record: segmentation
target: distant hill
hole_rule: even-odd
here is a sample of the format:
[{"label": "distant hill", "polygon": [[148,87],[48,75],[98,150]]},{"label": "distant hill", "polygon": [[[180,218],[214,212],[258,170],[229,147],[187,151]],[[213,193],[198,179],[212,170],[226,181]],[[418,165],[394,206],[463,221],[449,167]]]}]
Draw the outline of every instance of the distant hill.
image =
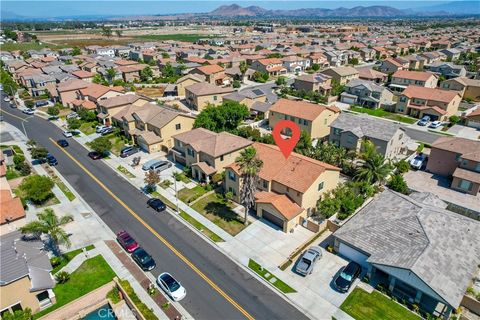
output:
[{"label": "distant hill", "polygon": [[218,17],[283,17],[305,17],[309,16],[314,17],[392,17],[405,15],[402,11],[388,6],[369,6],[367,7],[359,6],[351,8],[345,8],[341,7],[336,9],[312,8],[297,9],[291,10],[267,10],[257,6],[243,7],[236,4],[230,5],[223,5],[212,11],[205,14],[205,16]]}]

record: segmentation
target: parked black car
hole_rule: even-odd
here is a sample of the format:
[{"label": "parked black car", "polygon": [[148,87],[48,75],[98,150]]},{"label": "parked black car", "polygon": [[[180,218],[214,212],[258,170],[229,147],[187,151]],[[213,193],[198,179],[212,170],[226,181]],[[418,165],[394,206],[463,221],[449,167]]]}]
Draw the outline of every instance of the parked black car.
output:
[{"label": "parked black car", "polygon": [[361,266],[357,263],[352,261],[348,263],[348,264],[336,278],[334,281],[334,284],[337,290],[341,292],[347,292],[355,280],[360,274],[361,272]]},{"label": "parked black car", "polygon": [[167,208],[166,207],[165,203],[161,200],[157,198],[152,198],[147,201],[147,205],[152,208],[158,212],[163,211]]},{"label": "parked black car", "polygon": [[91,159],[95,160],[100,159],[102,158],[102,154],[98,152],[94,151],[90,152],[89,151],[88,155]]},{"label": "parked black car", "polygon": [[61,139],[57,141],[57,144],[62,147],[66,147],[70,145],[69,144],[68,141],[64,139]]},{"label": "parked black car", "polygon": [[46,158],[46,160],[50,166],[56,166],[58,163],[57,159],[52,155],[50,154],[48,154]]},{"label": "parked black car", "polygon": [[134,154],[140,151],[139,150],[137,147],[133,146],[128,146],[123,148],[120,153],[120,157],[124,158]]},{"label": "parked black car", "polygon": [[153,270],[156,266],[156,264],[154,260],[143,248],[139,247],[139,248],[135,249],[132,254],[132,257],[135,261],[142,269],[143,270],[148,271]]}]

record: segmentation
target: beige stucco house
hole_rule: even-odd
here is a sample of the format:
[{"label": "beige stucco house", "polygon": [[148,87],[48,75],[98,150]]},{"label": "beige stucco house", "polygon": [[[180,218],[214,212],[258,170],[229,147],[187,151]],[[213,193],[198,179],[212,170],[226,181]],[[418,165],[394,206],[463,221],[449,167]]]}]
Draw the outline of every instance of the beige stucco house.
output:
[{"label": "beige stucco house", "polygon": [[199,74],[188,74],[176,80],[176,85],[177,95],[180,96],[184,96],[186,95],[185,90],[185,88],[193,84],[205,82],[205,77]]},{"label": "beige stucco house", "polygon": [[188,105],[195,110],[200,111],[204,109],[208,105],[220,105],[223,101],[223,96],[230,93],[236,91],[232,88],[224,88],[220,87],[207,83],[198,83],[185,87],[185,92],[186,100]]},{"label": "beige stucco house", "polygon": [[322,95],[327,96],[330,94],[331,88],[331,77],[328,75],[320,73],[313,74],[308,74],[300,76],[295,78],[293,86],[297,90],[303,90],[309,92],[318,92]]},{"label": "beige stucco house", "polygon": [[[339,181],[340,168],[294,153],[292,153],[287,160],[277,146],[258,143],[252,144],[256,151],[257,157],[264,162],[261,170],[260,170],[255,203],[255,209],[257,216],[266,220],[275,225],[285,232],[290,232],[305,219],[315,211],[317,202],[324,193],[336,187]],[[240,192],[242,180],[239,167],[234,162],[226,168],[224,185],[226,191],[231,193],[234,201],[240,202]]]},{"label": "beige stucco house", "polygon": [[[268,118],[270,127],[274,128],[277,123],[282,120],[289,120],[295,122],[299,127],[301,131],[304,131],[309,134],[312,139],[321,139],[327,137],[330,132],[330,124],[337,118],[341,111],[337,107],[320,105],[302,101],[296,101],[285,99],[280,99],[270,107]],[[288,135],[288,132],[283,132]]]},{"label": "beige stucco house", "polygon": [[329,76],[340,84],[343,85],[347,84],[351,80],[359,78],[359,73],[355,68],[348,66],[343,66],[339,67],[331,68],[321,71],[321,73]]},{"label": "beige stucco house", "polygon": [[459,77],[455,78],[446,80],[441,83],[440,88],[447,90],[451,90],[458,91],[463,99],[470,99],[474,101],[480,101],[480,80],[476,79],[471,79],[464,77]]},{"label": "beige stucco house", "polygon": [[400,92],[407,88],[410,85],[432,88],[437,88],[438,78],[435,74],[428,72],[415,71],[401,70],[397,70],[392,76],[391,84],[389,86],[391,90]]}]

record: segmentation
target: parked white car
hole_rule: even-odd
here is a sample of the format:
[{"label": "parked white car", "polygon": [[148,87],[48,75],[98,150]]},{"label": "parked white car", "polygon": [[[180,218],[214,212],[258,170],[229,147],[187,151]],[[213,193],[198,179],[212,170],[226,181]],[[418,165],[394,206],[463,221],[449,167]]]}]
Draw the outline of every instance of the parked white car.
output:
[{"label": "parked white car", "polygon": [[183,299],[186,295],[186,289],[176,280],[175,280],[169,273],[165,272],[161,274],[157,277],[157,282],[161,289],[166,293],[175,301],[179,301]]},{"label": "parked white car", "polygon": [[78,116],[79,115],[75,112],[73,112],[69,114],[66,116],[66,120],[67,119],[77,118]]},{"label": "parked white car", "polygon": [[66,138],[70,138],[74,136],[73,135],[70,131],[64,131],[63,134]]},{"label": "parked white car", "polygon": [[24,112],[22,113],[29,115],[34,115],[35,111],[35,110],[28,108],[21,111]]},{"label": "parked white car", "polygon": [[433,121],[429,126],[429,128],[437,128],[441,126],[442,125],[442,121],[440,121],[436,120],[438,121]]},{"label": "parked white car", "polygon": [[426,161],[426,155],[422,153],[418,154],[410,161],[410,166],[415,169],[420,170],[423,166]]}]

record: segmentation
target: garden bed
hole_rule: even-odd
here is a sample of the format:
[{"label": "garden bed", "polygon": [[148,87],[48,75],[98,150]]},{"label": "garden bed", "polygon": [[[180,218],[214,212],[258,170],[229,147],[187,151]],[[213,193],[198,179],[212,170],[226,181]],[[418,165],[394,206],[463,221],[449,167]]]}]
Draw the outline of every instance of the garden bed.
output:
[{"label": "garden bed", "polygon": [[[277,289],[284,293],[293,293],[297,291],[295,290],[272,274],[266,269],[264,268],[256,262],[250,258],[249,262],[248,267],[256,273],[266,280],[273,286]],[[274,277],[277,280],[273,280]]]},{"label": "garden bed", "polygon": [[135,175],[133,174],[124,167],[120,165],[117,168],[118,172],[119,171],[129,178],[135,178]]},{"label": "garden bed", "polygon": [[414,118],[404,116],[400,114],[389,112],[379,108],[377,109],[373,109],[365,108],[357,106],[351,106],[349,110],[354,111],[360,113],[365,113],[372,116],[383,118],[400,122],[410,124],[416,123],[419,120]]},{"label": "garden bed", "polygon": [[209,191],[205,187],[198,185],[191,189],[185,188],[184,188],[178,191],[178,197],[181,201],[186,203],[188,204],[194,201],[202,196]]}]

